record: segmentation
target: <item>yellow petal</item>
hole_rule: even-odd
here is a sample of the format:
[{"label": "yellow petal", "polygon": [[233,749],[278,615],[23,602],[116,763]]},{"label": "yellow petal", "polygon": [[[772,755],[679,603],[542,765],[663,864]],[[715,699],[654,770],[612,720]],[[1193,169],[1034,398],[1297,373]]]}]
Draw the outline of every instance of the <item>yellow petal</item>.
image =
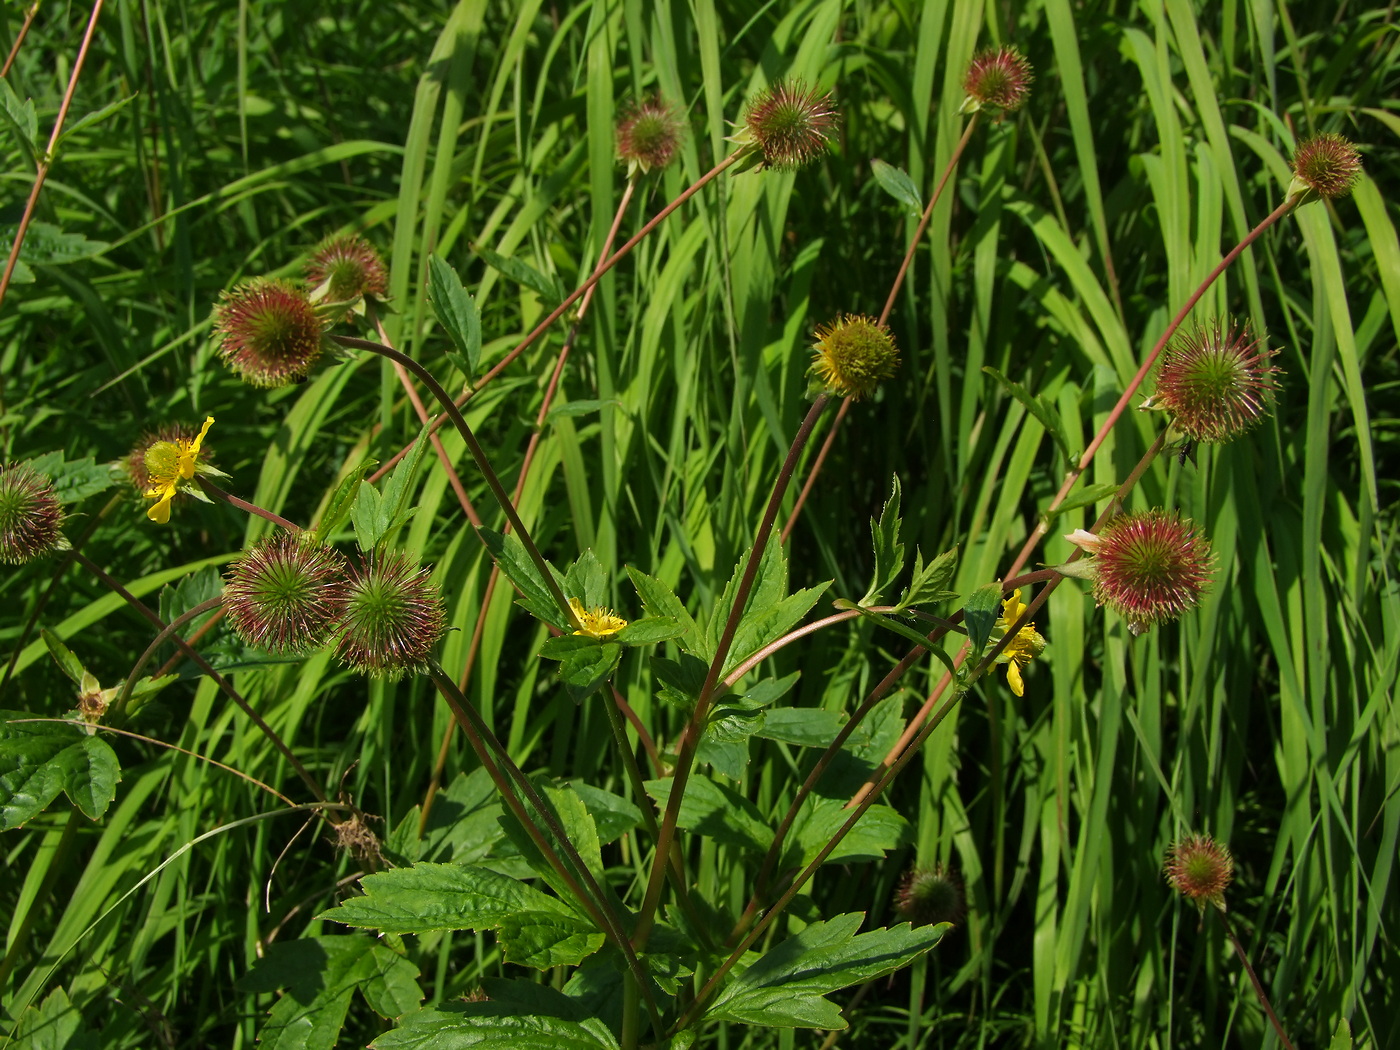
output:
[{"label": "yellow petal", "polygon": [[167,524],[170,517],[170,504],[174,494],[173,486],[169,492],[147,510],[147,517],[154,522],[161,524]]},{"label": "yellow petal", "polygon": [[198,455],[203,440],[214,421],[213,416],[207,416],[198,434],[190,443],[187,449],[182,451],[179,460],[180,475],[186,479],[192,479]]},{"label": "yellow petal", "polygon": [[1020,668],[1017,662],[1013,661],[1006,664],[1007,672],[1007,680],[1014,694],[1018,697],[1022,697],[1024,693],[1023,681]]}]

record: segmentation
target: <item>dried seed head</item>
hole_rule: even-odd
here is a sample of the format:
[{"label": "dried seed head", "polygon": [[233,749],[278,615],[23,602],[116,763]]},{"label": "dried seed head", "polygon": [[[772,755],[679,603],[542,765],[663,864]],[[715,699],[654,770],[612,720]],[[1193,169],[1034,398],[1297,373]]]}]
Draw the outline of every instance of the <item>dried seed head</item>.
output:
[{"label": "dried seed head", "polygon": [[335,550],[315,543],[305,536],[279,532],[256,543],[233,565],[222,595],[231,626],[244,643],[277,654],[304,654],[324,645],[345,604],[348,574],[345,557]]},{"label": "dried seed head", "polygon": [[932,866],[911,869],[902,880],[895,897],[895,910],[915,927],[945,922],[959,924],[966,915],[965,891],[961,878],[951,869],[935,862]]},{"label": "dried seed head", "polygon": [[825,390],[833,395],[860,400],[873,392],[880,381],[894,376],[899,364],[898,350],[887,327],[866,316],[848,314],[817,329],[811,371]]},{"label": "dried seed head", "polygon": [[1302,203],[1322,198],[1333,199],[1348,194],[1361,171],[1360,152],[1346,139],[1339,135],[1327,133],[1319,135],[1298,144],[1294,152],[1291,165],[1294,177],[1288,191],[1288,196],[1302,194]]},{"label": "dried seed head", "polygon": [[1176,618],[1195,605],[1208,583],[1212,568],[1209,542],[1194,523],[1175,514],[1155,509],[1121,515],[1106,524],[1098,536],[1098,548],[1094,559],[1096,600],[1124,616],[1132,633],[1138,635],[1155,624]]},{"label": "dried seed head", "polygon": [[744,127],[736,140],[753,144],[761,158],[760,167],[787,170],[798,168],[814,158],[827,147],[830,134],[839,122],[831,94],[808,88],[801,81],[779,82],[772,85],[749,105],[744,120]]},{"label": "dried seed head", "polygon": [[0,467],[0,563],[20,564],[58,549],[62,541],[60,530],[63,514],[51,479],[23,462]]},{"label": "dried seed head", "polygon": [[1269,409],[1279,370],[1269,363],[1276,352],[1253,333],[1248,323],[1223,326],[1219,323],[1201,328],[1193,335],[1174,340],[1162,353],[1157,371],[1156,392],[1143,407],[1162,408],[1174,414],[1174,426],[1192,440],[1210,443],[1225,443],[1256,425]]},{"label": "dried seed head", "polygon": [[332,301],[352,300],[363,295],[371,295],[382,298],[387,294],[388,274],[382,259],[374,247],[363,237],[357,234],[340,234],[327,237],[317,246],[305,263],[304,272],[308,283],[314,288],[327,284],[326,298]]},{"label": "dried seed head", "polygon": [[406,671],[421,669],[426,663],[435,644],[447,628],[443,601],[437,587],[429,581],[429,569],[416,569],[407,557],[399,553],[387,553],[364,560],[352,570],[338,633],[338,657],[359,673],[397,677]]},{"label": "dried seed head", "polygon": [[1212,904],[1223,912],[1226,908],[1223,894],[1233,877],[1233,860],[1228,849],[1212,840],[1209,836],[1192,834],[1170,846],[1164,866],[1164,873],[1171,886],[1203,911],[1206,904]]},{"label": "dried seed head", "polygon": [[257,387],[279,387],[305,379],[322,350],[323,325],[307,295],[290,282],[260,277],[224,293],[214,312],[214,326],[220,338],[219,356],[244,380]]},{"label": "dried seed head", "polygon": [[1032,68],[1027,59],[1012,45],[980,51],[973,59],[964,78],[963,85],[967,98],[961,107],[963,112],[972,112],[986,108],[994,108],[1006,112],[1014,111],[1025,103],[1034,78]]},{"label": "dried seed head", "polygon": [[356,811],[352,817],[340,823],[333,825],[335,831],[337,848],[347,852],[360,864],[376,870],[384,866],[384,858],[379,838],[369,825],[369,816]]},{"label": "dried seed head", "polygon": [[628,165],[628,177],[666,167],[677,154],[681,140],[682,126],[672,107],[657,96],[632,105],[625,110],[616,127],[617,157]]}]

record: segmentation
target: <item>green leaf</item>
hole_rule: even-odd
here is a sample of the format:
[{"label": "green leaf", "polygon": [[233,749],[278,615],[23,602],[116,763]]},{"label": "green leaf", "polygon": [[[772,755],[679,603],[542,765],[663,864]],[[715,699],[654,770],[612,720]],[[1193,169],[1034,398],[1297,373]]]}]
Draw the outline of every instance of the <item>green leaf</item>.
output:
[{"label": "green leaf", "polygon": [[19,1016],[17,1029],[12,1034],[15,1038],[9,1045],[18,1050],[96,1050],[103,1045],[99,1034],[85,1025],[82,1014],[71,1002],[63,988],[57,988],[37,1007],[31,1007]]},{"label": "green leaf", "polygon": [[846,719],[845,715],[839,712],[823,709],[784,708],[768,712],[763,727],[754,734],[760,737],[803,747],[826,747],[835,739]]},{"label": "green leaf", "polygon": [[544,275],[521,260],[506,257],[480,246],[473,246],[476,253],[490,266],[500,272],[503,276],[536,292],[544,305],[553,308],[563,301],[566,292],[557,278]]},{"label": "green leaf", "polygon": [[[687,783],[678,818],[678,825],[727,845],[736,846],[762,853],[772,844],[773,830],[754,804],[737,791],[697,774],[690,777]],[[674,781],[669,778],[645,781],[643,786],[663,810],[666,806]]]},{"label": "green leaf", "polygon": [[404,1016],[399,1027],[378,1037],[371,1045],[375,1050],[546,1050],[619,1050],[617,1039],[599,1018],[575,1020],[549,1015],[520,1013],[514,1004],[492,1002],[478,1003],[451,1003]]},{"label": "green leaf", "polygon": [[372,552],[388,532],[391,520],[385,500],[377,488],[366,481],[358,487],[351,515],[357,543],[361,551],[367,554]]},{"label": "green leaf", "polygon": [[[890,851],[905,843],[909,834],[910,826],[907,820],[889,806],[877,804],[871,806],[826,859],[825,863],[854,859],[881,859]],[[810,863],[852,815],[845,799],[809,797],[796,821],[794,835],[801,854],[797,864],[803,867]]]},{"label": "green leaf", "polygon": [[20,826],[44,810],[62,792],[91,820],[101,819],[115,796],[116,784],[122,779],[117,755],[106,742],[73,725],[51,722],[18,722],[9,720],[35,717],[25,712],[0,711],[0,831]]},{"label": "green leaf", "polygon": [[71,461],[65,460],[63,451],[55,451],[26,461],[33,469],[49,477],[53,484],[59,502],[66,505],[76,503],[94,494],[110,488],[114,482],[109,466],[96,464],[92,457]]},{"label": "green leaf", "polygon": [[720,740],[707,736],[702,738],[696,750],[695,762],[704,765],[708,765],[716,772],[734,781],[742,780],[749,761],[748,733],[740,739]]},{"label": "green leaf", "polygon": [[559,676],[571,698],[578,704],[604,685],[615,669],[622,655],[623,647],[615,642],[584,638],[579,639],[593,644],[575,650],[562,658]]},{"label": "green leaf", "polygon": [[653,675],[661,685],[657,695],[663,702],[688,710],[692,709],[703,686],[708,670],[708,664],[689,653],[684,653],[678,661],[659,656],[653,656],[650,663]]},{"label": "green leaf", "polygon": [[1053,510],[1046,513],[1046,521],[1053,521],[1056,517],[1069,511],[1097,503],[1115,494],[1120,486],[1114,482],[1086,486],[1078,491],[1075,495]]},{"label": "green leaf", "polygon": [[[573,631],[562,610],[558,605],[534,563],[517,537],[512,534],[502,534],[483,527],[478,532],[493,558],[521,594],[518,603],[539,619],[565,632]],[[557,571],[549,566],[561,588],[564,581]]]},{"label": "green leaf", "polygon": [[582,801],[595,826],[595,833],[600,845],[609,844],[642,822],[642,813],[638,806],[626,798],[581,780],[574,780],[569,783],[569,787]]},{"label": "green leaf", "polygon": [[875,978],[906,966],[935,945],[949,927],[945,924],[913,928],[906,924],[855,935],[864,917],[862,913],[850,913],[825,922],[813,923],[760,958],[725,986],[706,1014],[706,1019],[775,1027],[808,1027],[835,1030],[848,1027],[838,1007],[823,996],[839,989]]},{"label": "green leaf", "polygon": [[76,684],[82,689],[84,683],[85,669],[80,660],[63,643],[59,638],[47,629],[41,629],[41,637],[60,669]]},{"label": "green leaf", "polygon": [[[107,242],[91,241],[84,234],[66,232],[54,224],[34,220],[29,226],[20,253],[20,259],[31,265],[62,265],[94,257],[104,253],[110,246]],[[18,230],[17,225],[0,228],[0,251],[8,255]]]},{"label": "green leaf", "polygon": [[882,628],[896,634],[908,641],[923,648],[942,662],[953,673],[957,673],[952,660],[937,644],[931,643],[926,634],[910,626],[891,616],[866,609],[845,599],[838,599],[833,603],[837,608],[853,610]]},{"label": "green leaf", "polygon": [[1048,399],[1042,396],[1033,396],[1021,385],[1011,380],[993,367],[984,366],[982,371],[993,378],[1001,385],[1037,419],[1054,440],[1067,461],[1072,459],[1069,443],[1059,413]]},{"label": "green leaf", "polygon": [[663,582],[629,566],[626,570],[645,610],[650,616],[674,620],[682,626],[684,632],[678,636],[681,648],[688,652],[695,652],[700,639],[700,630],[679,599]]},{"label": "green leaf", "polygon": [[990,637],[997,618],[1001,615],[1003,594],[1001,584],[991,583],[979,588],[970,595],[964,607],[964,623],[974,653],[981,653]]},{"label": "green leaf", "polygon": [[916,547],[916,559],[911,582],[896,607],[901,610],[914,606],[937,603],[957,596],[957,592],[946,589],[956,567],[957,547],[939,555],[925,567],[921,552]]},{"label": "green leaf", "polygon": [[566,597],[577,598],[584,607],[589,609],[610,604],[606,583],[606,573],[591,549],[585,549],[566,571],[564,579],[564,592]]},{"label": "green leaf", "polygon": [[605,407],[624,409],[623,403],[617,399],[594,399],[562,402],[552,407],[545,417],[546,424],[560,417],[576,417],[600,411]]},{"label": "green leaf", "polygon": [[923,205],[919,191],[908,175],[902,170],[879,159],[871,159],[871,171],[879,185],[891,196],[909,209],[912,214],[917,215],[921,214]]},{"label": "green leaf", "polygon": [[1351,1050],[1354,1043],[1348,1021],[1344,1018],[1339,1018],[1337,1026],[1329,1044],[1328,1050]]},{"label": "green leaf", "polygon": [[350,898],[316,917],[351,926],[398,934],[454,930],[485,930],[498,928],[507,916],[524,910],[568,912],[568,906],[525,883],[483,867],[427,862],[366,875],[360,881],[365,896]]},{"label": "green leaf", "polygon": [[[169,624],[199,605],[221,596],[223,589],[223,579],[217,568],[211,565],[203,568],[185,577],[173,585],[168,585],[161,589],[159,597],[159,615]],[[187,622],[179,630],[181,637],[188,637],[219,611],[215,608],[195,619]]]},{"label": "green leaf", "polygon": [[865,606],[878,604],[886,588],[890,586],[902,571],[904,562],[904,546],[899,539],[901,528],[900,508],[901,490],[899,479],[896,475],[892,481],[891,495],[885,503],[878,519],[871,519],[871,528],[875,565],[871,585],[859,604]]},{"label": "green leaf", "polygon": [[631,622],[611,638],[621,644],[629,646],[647,645],[680,638],[685,634],[687,629],[679,620],[669,617],[646,617]]},{"label": "green leaf", "polygon": [[605,943],[605,936],[580,916],[555,910],[539,911],[526,910],[512,913],[504,918],[499,927],[498,936],[507,961],[539,969],[546,969],[557,965],[574,966],[597,951]]},{"label": "green leaf", "polygon": [[467,292],[456,270],[434,253],[429,258],[429,298],[435,314],[462,357],[464,364],[463,371],[469,381],[475,379],[479,368],[482,345],[482,331],[480,314],[473,297]]},{"label": "green leaf", "polygon": [[340,482],[328,504],[325,512],[313,533],[314,542],[321,545],[327,544],[330,538],[350,514],[356,502],[359,490],[364,480],[363,470],[370,468],[371,464],[365,464]]},{"label": "green leaf", "polygon": [[[37,116],[34,104],[32,99],[20,100],[10,85],[8,78],[2,78],[0,82],[0,116],[11,130],[12,136],[31,162],[37,162],[39,155]],[[4,250],[8,256],[9,244],[4,244]]]},{"label": "green leaf", "polygon": [[58,140],[60,144],[74,134],[85,128],[96,124],[106,119],[120,111],[134,101],[137,96],[133,94],[84,115],[65,127]]}]

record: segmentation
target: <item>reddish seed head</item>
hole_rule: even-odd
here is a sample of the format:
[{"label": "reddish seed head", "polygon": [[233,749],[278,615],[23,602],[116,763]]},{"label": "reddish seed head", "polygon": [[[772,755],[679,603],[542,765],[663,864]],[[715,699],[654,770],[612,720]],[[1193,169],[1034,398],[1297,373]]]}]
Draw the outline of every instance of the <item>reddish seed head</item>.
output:
[{"label": "reddish seed head", "polygon": [[959,924],[966,914],[965,893],[961,878],[951,869],[936,863],[928,867],[911,869],[902,880],[895,897],[895,910],[915,927],[945,922]]},{"label": "reddish seed head", "polygon": [[398,553],[389,553],[362,560],[360,566],[352,569],[339,629],[338,655],[342,661],[360,673],[396,677],[406,671],[424,667],[435,644],[447,628],[444,604],[438,589],[429,580],[429,569],[416,569],[406,556]]},{"label": "reddish seed head", "polygon": [[60,545],[63,514],[51,479],[22,462],[0,468],[0,563],[20,564],[55,550]]},{"label": "reddish seed head", "polygon": [[747,138],[757,146],[762,156],[761,166],[781,170],[795,169],[810,161],[826,148],[839,119],[831,96],[806,87],[801,81],[775,83],[750,104],[744,120]]},{"label": "reddish seed head", "polygon": [[1207,903],[1225,911],[1224,893],[1233,876],[1233,860],[1228,849],[1212,840],[1209,836],[1192,834],[1170,846],[1164,866],[1164,872],[1170,885],[1199,908],[1203,910]]},{"label": "reddish seed head", "polygon": [[1341,136],[1329,133],[1319,135],[1300,143],[1295,150],[1292,161],[1294,180],[1289,193],[1309,191],[1317,197],[1330,199],[1347,195],[1361,171],[1360,153],[1350,142]]},{"label": "reddish seed head", "polygon": [[321,242],[306,261],[304,270],[307,281],[314,288],[328,281],[327,298],[332,301],[342,301],[354,299],[362,295],[385,296],[388,288],[388,275],[380,255],[365,238],[357,234],[332,235]]},{"label": "reddish seed head", "polygon": [[219,354],[241,378],[257,387],[278,387],[304,379],[321,353],[323,326],[306,294],[289,282],[259,277],[225,293],[214,311],[214,326],[220,338]]},{"label": "reddish seed head", "polygon": [[245,643],[275,654],[304,654],[324,644],[345,603],[348,573],[345,557],[332,548],[315,544],[303,535],[279,532],[255,544],[233,566],[222,594],[231,626]]},{"label": "reddish seed head", "polygon": [[661,169],[668,165],[677,154],[681,139],[681,123],[670,106],[657,96],[626,108],[616,127],[617,156],[627,164],[629,176],[638,171],[644,174],[654,169]]},{"label": "reddish seed head", "polygon": [[1194,336],[1179,337],[1164,350],[1157,368],[1156,390],[1150,405],[1172,412],[1176,428],[1195,441],[1221,444],[1247,431],[1261,420],[1270,406],[1278,369],[1268,363],[1276,352],[1254,335],[1248,323],[1223,326],[1219,323],[1198,329]]},{"label": "reddish seed head", "polygon": [[826,391],[836,396],[859,400],[873,393],[880,381],[892,377],[898,369],[899,353],[888,328],[867,316],[848,314],[816,330],[811,371]]},{"label": "reddish seed head", "polygon": [[1014,46],[1003,46],[982,51],[973,58],[963,81],[963,87],[971,102],[964,104],[964,109],[996,108],[1008,112],[1018,109],[1026,100],[1034,78],[1031,64]]},{"label": "reddish seed head", "polygon": [[1132,633],[1139,634],[1155,624],[1174,619],[1197,603],[1211,576],[1210,543],[1191,521],[1159,509],[1122,515],[1109,522],[1099,534],[1095,558],[1095,600],[1124,616]]}]

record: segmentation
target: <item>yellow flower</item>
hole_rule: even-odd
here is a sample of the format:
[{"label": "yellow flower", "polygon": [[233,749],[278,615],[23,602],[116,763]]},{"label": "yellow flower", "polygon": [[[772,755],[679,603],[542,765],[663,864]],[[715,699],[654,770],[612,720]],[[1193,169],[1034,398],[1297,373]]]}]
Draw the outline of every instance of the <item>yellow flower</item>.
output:
[{"label": "yellow flower", "polygon": [[169,523],[170,503],[177,491],[180,481],[193,479],[198,461],[198,456],[203,440],[214,420],[212,416],[208,416],[194,439],[181,438],[174,441],[157,441],[145,452],[145,464],[151,484],[144,494],[146,498],[158,500],[147,511],[147,518],[161,524]]},{"label": "yellow flower", "polygon": [[[1024,686],[1021,670],[1044,650],[1046,643],[1044,638],[1035,630],[1034,623],[1026,623],[1007,644],[997,658],[997,662],[1007,664],[1007,680],[1014,694],[1019,697],[1024,695]],[[1003,603],[1003,615],[996,622],[995,627],[1000,628],[1003,633],[1015,624],[1027,607],[1020,599],[1021,590],[1017,588]]]},{"label": "yellow flower", "polygon": [[628,625],[628,621],[614,614],[611,610],[599,606],[587,611],[578,598],[569,598],[569,605],[581,626],[573,634],[596,638],[603,638],[618,632]]}]

